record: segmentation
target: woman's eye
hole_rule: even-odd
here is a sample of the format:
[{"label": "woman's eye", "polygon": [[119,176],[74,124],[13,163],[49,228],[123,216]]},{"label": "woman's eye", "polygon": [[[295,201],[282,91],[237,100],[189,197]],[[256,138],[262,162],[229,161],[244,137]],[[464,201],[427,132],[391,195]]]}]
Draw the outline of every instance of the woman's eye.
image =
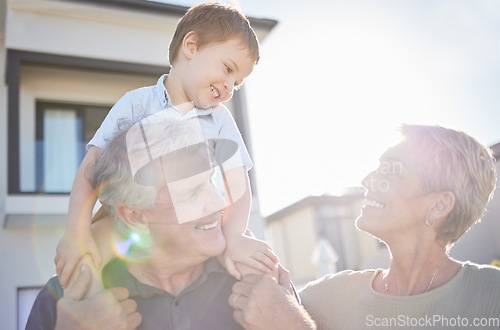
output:
[{"label": "woman's eye", "polygon": [[234,70],[230,69],[232,68],[227,65],[225,65],[225,67],[228,73],[230,73]]}]

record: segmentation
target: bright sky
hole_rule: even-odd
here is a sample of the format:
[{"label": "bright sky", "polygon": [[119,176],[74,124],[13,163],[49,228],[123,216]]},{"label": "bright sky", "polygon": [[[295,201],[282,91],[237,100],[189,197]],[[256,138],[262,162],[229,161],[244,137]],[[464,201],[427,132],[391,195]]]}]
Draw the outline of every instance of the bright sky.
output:
[{"label": "bright sky", "polygon": [[[362,178],[374,167],[380,154],[387,147],[395,128],[401,123],[437,124],[466,131],[484,144],[492,145],[500,142],[500,1],[494,0],[311,0],[307,1],[285,0],[239,0],[242,10],[247,16],[276,19],[280,22],[262,43],[261,61],[245,84],[249,110],[253,155],[262,215],[268,215],[308,195],[328,192],[337,193],[347,186],[357,186]],[[204,1],[166,1],[188,6]]]}]

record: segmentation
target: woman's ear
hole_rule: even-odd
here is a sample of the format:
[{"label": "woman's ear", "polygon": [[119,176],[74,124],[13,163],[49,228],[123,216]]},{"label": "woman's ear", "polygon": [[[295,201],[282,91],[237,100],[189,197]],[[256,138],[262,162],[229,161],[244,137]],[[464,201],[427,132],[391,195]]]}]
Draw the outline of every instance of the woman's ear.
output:
[{"label": "woman's ear", "polygon": [[199,38],[197,33],[193,31],[190,31],[184,36],[182,45],[184,54],[187,59],[190,60],[198,48],[198,40]]},{"label": "woman's ear", "polygon": [[435,202],[431,209],[432,216],[432,220],[439,221],[446,218],[450,214],[454,207],[456,198],[454,193],[450,191],[446,191],[438,194],[436,196]]}]

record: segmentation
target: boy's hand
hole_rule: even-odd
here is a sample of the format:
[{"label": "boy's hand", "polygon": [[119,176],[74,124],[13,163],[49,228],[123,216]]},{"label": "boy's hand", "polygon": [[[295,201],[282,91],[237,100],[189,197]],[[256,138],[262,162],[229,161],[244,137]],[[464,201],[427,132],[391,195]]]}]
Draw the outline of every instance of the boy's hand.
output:
[{"label": "boy's hand", "polygon": [[261,273],[268,274],[276,271],[279,261],[277,257],[273,252],[269,245],[265,242],[249,236],[240,234],[234,234],[230,235],[226,235],[226,249],[224,252],[223,257],[226,268],[230,274],[240,280],[244,276],[251,273]]},{"label": "boy's hand", "polygon": [[101,255],[89,228],[88,233],[83,233],[83,230],[77,235],[67,231],[58,243],[56,250],[56,255],[54,259],[56,266],[56,270],[60,284],[64,289],[68,284],[68,282],[82,256],[86,254],[89,254],[95,266],[99,269],[102,261]]}]

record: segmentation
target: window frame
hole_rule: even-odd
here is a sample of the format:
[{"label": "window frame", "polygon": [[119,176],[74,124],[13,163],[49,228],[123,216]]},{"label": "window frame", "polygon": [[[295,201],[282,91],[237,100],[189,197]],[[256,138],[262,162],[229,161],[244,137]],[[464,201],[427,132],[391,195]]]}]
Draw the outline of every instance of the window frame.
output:
[{"label": "window frame", "polygon": [[[91,108],[99,108],[99,109],[107,112],[111,109],[112,105],[96,104],[89,104],[65,102],[38,100],[36,100],[35,111],[35,142],[44,142],[44,124],[45,112],[51,108],[60,108],[69,111],[74,111],[77,117],[82,123],[79,139],[85,144],[89,141],[86,136],[87,129],[85,119],[86,113]],[[64,192],[65,191],[57,192],[43,191],[44,173],[44,154],[45,156],[44,144],[42,143],[40,147],[35,148],[35,189],[34,191],[22,192],[25,193],[34,193],[48,195],[65,195],[70,193],[70,191]]]},{"label": "window frame", "polygon": [[[105,60],[71,56],[59,55],[10,49],[7,49],[6,74],[5,79],[8,86],[7,97],[7,138],[8,144],[7,177],[7,191],[8,195],[39,195],[40,193],[36,191],[21,191],[20,168],[21,163],[20,136],[20,78],[21,66],[24,64],[31,64],[64,68],[73,68],[87,70],[95,70],[103,72],[134,74],[142,74],[157,75],[163,72],[169,72],[170,66],[161,66]],[[43,195],[69,195],[69,193],[43,193]]]},{"label": "window frame", "polygon": [[[36,297],[39,293],[43,287],[44,286],[25,286],[21,287],[17,288],[16,302],[17,302],[16,306],[16,310],[17,318],[16,316],[17,325],[17,329],[25,329],[26,325],[29,316],[29,312],[26,316],[26,314],[20,315],[21,309],[21,302],[22,304],[21,297],[21,292],[29,291],[34,292],[32,291],[37,291],[37,293],[33,302],[29,301],[32,305],[26,305],[27,309],[25,310],[31,310],[33,304],[36,299]],[[23,301],[26,302],[28,301]]]}]

